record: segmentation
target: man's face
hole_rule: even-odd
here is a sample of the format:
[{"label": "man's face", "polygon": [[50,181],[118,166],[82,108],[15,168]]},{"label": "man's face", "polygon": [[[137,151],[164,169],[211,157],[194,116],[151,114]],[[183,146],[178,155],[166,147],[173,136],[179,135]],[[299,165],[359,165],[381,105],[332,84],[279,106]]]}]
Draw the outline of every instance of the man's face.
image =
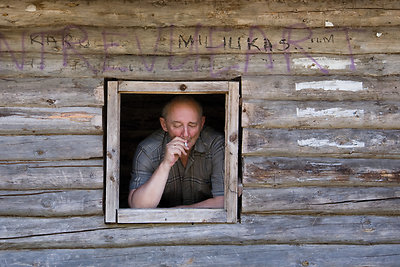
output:
[{"label": "man's face", "polygon": [[186,140],[190,150],[196,142],[198,138],[203,127],[205,121],[205,117],[200,115],[196,107],[193,103],[176,103],[171,106],[166,119],[160,117],[160,122],[162,127],[164,131],[168,132],[171,138],[180,137]]}]

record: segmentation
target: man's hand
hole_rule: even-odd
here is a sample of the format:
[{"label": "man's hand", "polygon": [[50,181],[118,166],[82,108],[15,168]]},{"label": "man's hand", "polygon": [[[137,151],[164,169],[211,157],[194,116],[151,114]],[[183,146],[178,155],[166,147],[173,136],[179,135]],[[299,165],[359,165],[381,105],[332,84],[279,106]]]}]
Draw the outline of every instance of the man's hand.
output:
[{"label": "man's hand", "polygon": [[180,137],[176,137],[166,145],[166,149],[163,161],[171,167],[172,167],[175,163],[182,155],[186,156],[189,149],[185,143],[187,144],[186,140]]},{"label": "man's hand", "polygon": [[224,208],[224,196],[215,196],[217,197],[210,198],[200,202],[192,204],[193,205],[182,205],[175,207],[178,208]]}]

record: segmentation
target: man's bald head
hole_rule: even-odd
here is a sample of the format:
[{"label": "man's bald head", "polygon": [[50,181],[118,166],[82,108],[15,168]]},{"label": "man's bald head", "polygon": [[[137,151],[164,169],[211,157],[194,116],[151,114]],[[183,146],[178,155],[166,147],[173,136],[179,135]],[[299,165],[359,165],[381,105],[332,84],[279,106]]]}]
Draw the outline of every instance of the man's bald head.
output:
[{"label": "man's bald head", "polygon": [[172,107],[176,105],[182,104],[186,104],[189,105],[193,107],[197,110],[199,117],[203,117],[203,109],[199,102],[197,101],[192,97],[188,95],[180,95],[173,98],[163,107],[161,115],[164,119],[167,119],[169,113]]}]

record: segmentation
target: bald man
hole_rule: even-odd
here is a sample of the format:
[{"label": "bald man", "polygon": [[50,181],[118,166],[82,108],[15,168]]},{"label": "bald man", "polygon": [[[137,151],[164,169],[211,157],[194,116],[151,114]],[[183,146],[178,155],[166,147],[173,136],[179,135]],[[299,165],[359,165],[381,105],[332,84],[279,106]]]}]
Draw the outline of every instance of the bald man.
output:
[{"label": "bald man", "polygon": [[204,126],[205,120],[201,106],[194,98],[182,95],[174,98],[164,106],[160,119],[161,129],[155,132],[140,143],[135,153],[133,161],[132,174],[128,201],[131,208],[181,207],[208,208],[224,208],[224,136]]}]

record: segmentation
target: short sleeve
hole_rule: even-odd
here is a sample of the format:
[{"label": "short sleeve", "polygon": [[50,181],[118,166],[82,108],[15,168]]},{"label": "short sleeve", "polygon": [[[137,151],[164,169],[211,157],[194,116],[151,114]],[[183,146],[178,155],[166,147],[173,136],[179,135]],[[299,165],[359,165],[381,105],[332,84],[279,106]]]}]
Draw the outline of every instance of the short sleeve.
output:
[{"label": "short sleeve", "polygon": [[224,194],[224,161],[225,151],[224,142],[225,144],[224,138],[222,135],[218,135],[213,141],[211,145],[212,161],[212,172],[211,177],[212,189],[212,193],[213,197],[219,196],[223,196]]},{"label": "short sleeve", "polygon": [[150,158],[146,153],[144,149],[139,145],[139,146],[136,151],[133,158],[131,175],[130,186],[129,188],[130,190],[139,188],[141,186],[149,180],[152,175],[154,171],[154,169],[152,166],[152,162]]}]

